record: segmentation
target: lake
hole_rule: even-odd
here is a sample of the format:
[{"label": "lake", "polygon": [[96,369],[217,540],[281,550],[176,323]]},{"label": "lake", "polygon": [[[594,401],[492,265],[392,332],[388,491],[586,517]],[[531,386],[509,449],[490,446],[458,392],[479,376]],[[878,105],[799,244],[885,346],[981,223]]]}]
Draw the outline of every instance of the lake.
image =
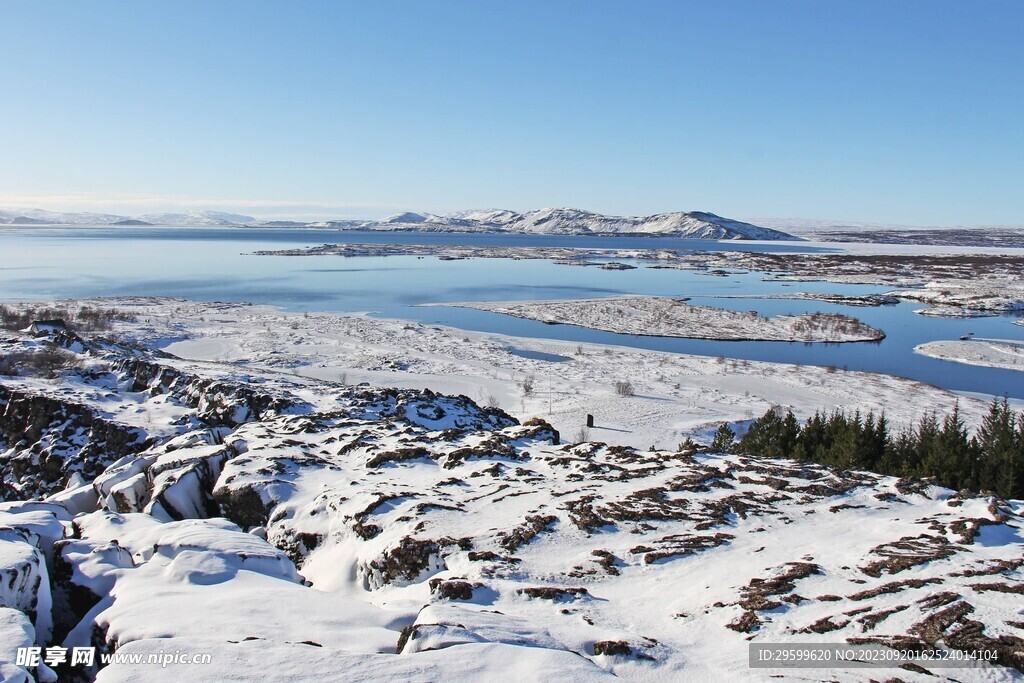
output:
[{"label": "lake", "polygon": [[[956,390],[1024,398],[1024,373],[952,363],[913,354],[913,346],[927,341],[957,338],[971,331],[980,337],[1022,339],[1024,328],[1012,325],[1012,317],[948,319],[913,314],[922,304],[908,302],[886,307],[855,307],[814,301],[723,297],[810,292],[857,294],[885,292],[887,287],[765,280],[761,273],[714,276],[702,271],[642,268],[619,271],[559,265],[547,260],[476,259],[444,261],[431,257],[254,256],[252,252],[341,242],[369,244],[467,244],[477,246],[574,246],[588,248],[666,248],[686,250],[814,251],[812,247],[666,238],[379,232],[310,229],[105,227],[52,228],[0,226],[0,299],[11,300],[134,295],[174,296],[199,300],[243,301],[275,305],[294,311],[364,312],[485,332],[621,345],[681,353],[828,366],[893,374]],[[816,344],[777,342],[726,342],[621,335],[565,325],[554,326],[488,312],[452,307],[422,307],[418,304],[459,301],[576,298],[623,294],[643,294],[692,298],[691,303],[758,312],[765,315],[822,311],[848,314],[885,331],[888,337],[880,343]]]}]

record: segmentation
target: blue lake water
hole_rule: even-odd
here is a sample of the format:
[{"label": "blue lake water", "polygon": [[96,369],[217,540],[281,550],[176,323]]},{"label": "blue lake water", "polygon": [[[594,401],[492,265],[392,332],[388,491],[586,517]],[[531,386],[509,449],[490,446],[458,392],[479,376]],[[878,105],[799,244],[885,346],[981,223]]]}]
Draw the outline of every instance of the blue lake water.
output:
[{"label": "blue lake water", "polygon": [[[913,314],[922,304],[908,303],[885,307],[854,307],[814,301],[717,297],[809,292],[854,294],[883,292],[886,287],[764,280],[762,273],[715,276],[699,271],[643,268],[620,271],[558,265],[546,260],[475,259],[444,261],[431,257],[252,256],[250,252],[341,242],[372,244],[461,244],[504,246],[577,246],[589,248],[670,248],[680,250],[780,250],[780,246],[667,238],[591,237],[390,233],[297,229],[187,228],[0,228],[0,299],[13,300],[92,296],[149,295],[274,304],[289,310],[356,311],[510,335],[605,343],[701,355],[843,367],[909,377],[950,389],[1024,398],[1024,373],[963,365],[913,354],[914,345],[937,339],[955,339],[971,331],[980,337],[1024,339],[1024,328],[1011,325],[1012,318],[946,319]],[[487,312],[449,307],[420,307],[416,304],[479,300],[546,299],[612,295],[639,294],[691,297],[692,303],[741,310],[756,310],[763,315],[823,311],[849,314],[885,331],[888,337],[880,343],[816,344],[773,342],[725,342],[620,335],[565,325],[553,326]],[[791,251],[809,251],[807,246],[783,246]]]}]

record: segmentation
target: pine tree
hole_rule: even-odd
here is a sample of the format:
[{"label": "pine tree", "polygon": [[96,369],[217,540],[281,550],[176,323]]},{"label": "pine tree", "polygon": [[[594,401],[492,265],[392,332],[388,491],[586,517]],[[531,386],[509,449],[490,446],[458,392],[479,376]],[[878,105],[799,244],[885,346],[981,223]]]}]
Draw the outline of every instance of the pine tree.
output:
[{"label": "pine tree", "polygon": [[735,445],[735,433],[731,427],[726,423],[722,423],[717,430],[709,447],[710,451],[718,453],[729,453]]},{"label": "pine tree", "polygon": [[976,460],[957,402],[952,412],[943,419],[941,428],[936,435],[932,448],[922,464],[925,476],[934,476],[945,486],[956,489],[975,487],[977,477],[976,468]]},{"label": "pine tree", "polygon": [[814,415],[808,419],[799,434],[793,457],[798,460],[823,463],[826,449],[826,424],[825,417],[820,411],[816,411]]},{"label": "pine tree", "polygon": [[873,413],[869,413],[865,421],[865,436],[864,441],[866,469],[876,471],[884,457],[889,439],[888,426],[884,412],[875,420]]},{"label": "pine tree", "polygon": [[912,476],[916,474],[919,449],[917,433],[911,430],[903,430],[895,438],[888,440],[878,471],[881,473],[896,476]]},{"label": "pine tree", "polygon": [[871,411],[863,418],[858,411],[851,416],[837,410],[827,415],[818,411],[801,426],[790,410],[784,416],[774,407],[752,423],[743,438],[736,444],[734,432],[724,423],[717,431],[711,449],[774,457],[785,457],[847,469],[863,469],[896,476],[934,477],[944,486],[956,489],[993,490],[1002,497],[1017,498],[1024,496],[1024,412],[1019,417],[1011,411],[1007,400],[995,400],[974,437],[969,436],[958,405],[940,422],[934,412],[925,414],[914,428],[891,435],[884,412],[877,419]]},{"label": "pine tree", "polygon": [[994,399],[986,416],[978,428],[975,440],[979,458],[979,488],[994,491],[1004,497],[1012,497],[1018,494],[1016,482],[1019,457],[1015,457],[1020,445],[1017,438],[1017,417],[1009,407],[1007,398],[1000,400]]},{"label": "pine tree", "polygon": [[785,418],[779,417],[779,412],[776,408],[772,408],[752,423],[735,449],[739,452],[760,455],[767,457],[792,457],[796,449],[797,441],[800,431],[800,426],[792,412],[788,411]]},{"label": "pine tree", "polygon": [[937,476],[935,469],[935,453],[940,429],[938,420],[934,411],[924,415],[920,420],[914,436],[915,446],[915,451],[912,457],[908,462],[907,475],[912,476]]}]

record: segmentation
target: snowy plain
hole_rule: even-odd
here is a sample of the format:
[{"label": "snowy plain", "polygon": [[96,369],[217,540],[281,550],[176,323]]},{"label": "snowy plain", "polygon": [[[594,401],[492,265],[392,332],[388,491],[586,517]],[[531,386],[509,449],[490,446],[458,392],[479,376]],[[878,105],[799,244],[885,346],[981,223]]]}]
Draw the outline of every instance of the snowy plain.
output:
[{"label": "snowy plain", "polygon": [[[739,427],[777,405],[803,418],[817,410],[884,411],[893,428],[912,425],[926,410],[946,414],[955,404],[969,425],[988,411],[989,397],[960,395],[897,377],[842,369],[656,352],[609,345],[523,338],[359,314],[291,313],[270,306],[127,297],[79,302],[132,313],[135,322],[116,322],[111,336],[141,358],[157,350],[155,362],[179,374],[144,383],[109,358],[82,354],[83,367],[56,380],[27,376],[3,380],[11,393],[90,407],[98,417],[153,439],[91,477],[73,472],[45,504],[3,504],[0,524],[21,530],[0,538],[0,565],[15,568],[0,619],[0,644],[44,643],[52,628],[42,608],[68,599],[42,589],[48,567],[100,598],[62,641],[70,646],[98,642],[123,654],[178,650],[214,653],[214,663],[199,673],[122,664],[99,670],[97,680],[330,680],[340,669],[356,680],[604,680],[777,680],[780,672],[747,668],[749,642],[843,642],[859,638],[906,638],[941,630],[953,641],[980,628],[987,638],[1012,643],[1024,630],[1020,600],[1021,502],[955,493],[926,483],[741,456],[688,453],[681,444],[690,436],[704,442],[722,421]],[[11,459],[75,457],[80,433],[60,450],[61,424],[37,444],[4,444]],[[258,414],[231,398],[241,386],[289,399]],[[786,680],[865,680],[857,671],[792,670]],[[956,670],[956,680],[1017,680],[1014,670]],[[878,680],[935,680],[919,671],[871,671]],[[211,428],[199,414],[212,410],[221,422]],[[467,396],[479,405],[415,390]],[[26,672],[0,661],[12,681]],[[499,408],[524,424],[517,425],[488,408]],[[37,344],[15,336],[3,343]]]},{"label": "snowy plain", "polygon": [[[58,669],[67,680],[329,680],[341,671],[354,680],[697,680],[777,680],[779,671],[748,668],[749,643],[931,643],[940,635],[957,648],[989,647],[1011,658],[1020,632],[1021,502],[952,491],[928,483],[780,460],[693,452],[692,448],[629,449],[608,438],[559,437],[543,419],[521,420],[458,396],[326,381],[293,372],[313,355],[347,363],[335,370],[355,371],[369,361],[389,373],[410,362],[448,362],[480,372],[484,364],[520,379],[508,362],[536,371],[567,366],[571,361],[526,359],[507,350],[512,339],[480,336],[467,342],[460,332],[355,316],[286,314],[268,307],[128,298],[116,304],[138,316],[95,342],[71,343],[76,363],[55,377],[27,374],[3,383],[7,404],[18,410],[45,404],[59,419],[33,418],[34,442],[10,443],[5,479],[17,487],[50,491],[45,501],[0,503],[3,561],[17,612],[0,621],[0,642],[47,644],[51,628],[66,648],[96,646],[105,654],[205,653],[212,662],[187,668],[115,662],[99,670]],[[661,364],[667,355],[584,344],[582,370],[635,371],[638,389],[657,387],[654,371],[719,383],[726,373],[713,358]],[[763,377],[774,392],[847,391],[857,385],[877,401],[893,378],[821,370],[822,387],[790,368],[737,368],[729,374],[743,381]],[[88,443],[103,438],[141,407],[148,416],[123,426],[146,437],[114,461]],[[789,680],[864,680],[862,670],[787,670]],[[957,680],[1015,680],[1012,669],[956,669]],[[196,349],[221,360],[185,360],[144,350],[148,346],[187,352],[192,338]],[[5,349],[42,352],[40,340],[16,333],[2,338]],[[932,680],[918,669],[872,670],[882,679]],[[895,402],[914,390],[904,379],[888,386]],[[64,472],[38,466],[39,451],[49,454]],[[418,354],[414,339],[424,339],[433,355]],[[12,680],[27,680],[28,671],[8,667]],[[87,408],[92,417],[76,420],[66,411]],[[37,668],[38,680],[55,681],[52,670]],[[90,463],[102,463],[102,472],[84,479]]]},{"label": "snowy plain", "polygon": [[[841,369],[694,356],[603,345],[504,336],[367,316],[285,312],[272,307],[149,299],[105,301],[141,318],[126,333],[182,358],[257,367],[348,384],[430,389],[441,393],[465,395],[483,405],[495,405],[524,420],[538,414],[569,438],[584,430],[588,413],[595,417],[595,425],[587,435],[592,439],[644,448],[672,448],[688,437],[704,438],[722,422],[742,423],[759,416],[776,404],[791,409],[802,419],[817,411],[843,410],[882,413],[896,426],[909,426],[930,410],[944,416],[958,403],[968,423],[976,422],[988,410],[988,402],[890,375],[845,371]],[[616,382],[630,381],[633,396],[617,394]]]},{"label": "snowy plain", "polygon": [[935,358],[972,365],[991,367],[1013,370],[1024,370],[1024,342],[1009,340],[978,338],[966,340],[935,341],[917,346],[915,352]]}]

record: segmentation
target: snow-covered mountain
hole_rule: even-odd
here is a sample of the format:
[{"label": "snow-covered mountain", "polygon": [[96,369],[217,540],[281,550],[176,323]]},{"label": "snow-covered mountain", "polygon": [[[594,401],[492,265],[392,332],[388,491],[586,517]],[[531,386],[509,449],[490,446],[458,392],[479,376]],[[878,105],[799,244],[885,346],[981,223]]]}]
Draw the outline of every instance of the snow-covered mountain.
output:
[{"label": "snow-covered mountain", "polygon": [[155,225],[194,226],[224,226],[253,224],[257,222],[256,218],[251,216],[207,210],[185,213],[164,213],[148,214],[138,217],[142,220]]},{"label": "snow-covered mountain", "polygon": [[495,217],[504,224],[511,231],[553,234],[604,233],[618,234],[629,233],[670,235],[709,239],[791,239],[791,235],[770,229],[721,217],[712,213],[702,212],[675,212],[636,217],[624,217],[608,216],[580,210],[562,208],[558,209],[542,209],[511,217],[502,212]]},{"label": "snow-covered mountain", "polygon": [[412,212],[404,212],[387,217],[379,222],[386,224],[415,224],[422,223],[428,220],[428,216]]},{"label": "snow-covered mountain", "polygon": [[443,215],[411,212],[402,212],[380,220],[344,219],[309,223],[279,220],[263,222],[252,216],[208,210],[178,213],[154,213],[133,217],[118,215],[90,213],[59,213],[34,209],[18,210],[0,210],[0,224],[100,225],[135,224],[126,221],[142,221],[146,224],[170,226],[205,226],[316,227],[320,228],[436,232],[498,232],[559,235],[655,235],[707,239],[793,240],[798,239],[785,232],[726,218],[707,212],[675,212],[633,217],[610,216],[573,208],[546,208],[522,213],[501,209],[460,211]]},{"label": "snow-covered mountain", "polygon": [[45,224],[50,225],[102,225],[111,224],[127,218],[124,216],[109,214],[81,212],[76,213],[47,211],[38,209],[0,209],[0,224],[27,225]]},{"label": "snow-covered mountain", "polygon": [[0,209],[0,224],[17,225],[137,225],[208,226],[224,226],[256,224],[258,220],[254,217],[245,215],[208,210],[203,210],[181,213],[156,213],[137,216],[84,212],[56,212],[37,209]]},{"label": "snow-covered mountain", "polygon": [[707,212],[676,212],[634,217],[610,216],[573,208],[547,208],[520,213],[502,209],[462,211],[443,215],[412,213],[401,213],[376,222],[329,222],[314,224],[320,227],[337,227],[359,229],[447,232],[499,232],[562,235],[613,235],[617,234],[673,236],[690,238],[713,239],[791,240],[796,238],[784,232],[726,218]]}]

